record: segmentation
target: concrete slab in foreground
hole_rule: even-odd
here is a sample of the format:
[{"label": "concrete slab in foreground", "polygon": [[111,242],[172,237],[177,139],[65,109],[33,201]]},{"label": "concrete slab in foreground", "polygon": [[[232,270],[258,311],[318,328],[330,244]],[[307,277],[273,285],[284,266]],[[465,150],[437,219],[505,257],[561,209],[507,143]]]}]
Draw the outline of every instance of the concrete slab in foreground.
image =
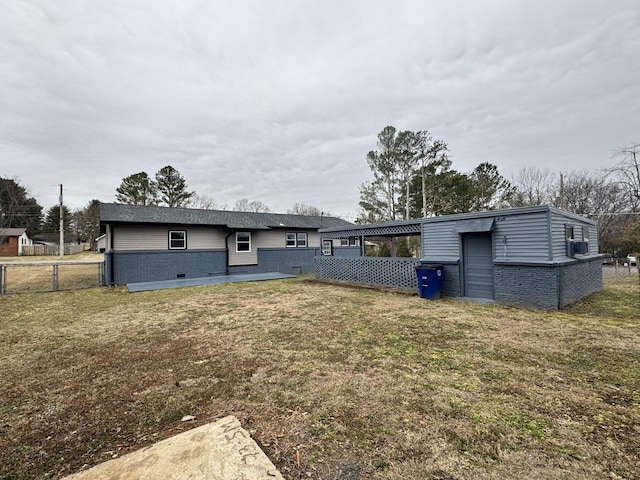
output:
[{"label": "concrete slab in foreground", "polygon": [[228,416],[216,422],[199,427],[159,442],[151,446],[96,466],[90,469],[67,477],[62,480],[151,480],[164,479],[197,480],[285,480],[268,458],[234,416]]}]

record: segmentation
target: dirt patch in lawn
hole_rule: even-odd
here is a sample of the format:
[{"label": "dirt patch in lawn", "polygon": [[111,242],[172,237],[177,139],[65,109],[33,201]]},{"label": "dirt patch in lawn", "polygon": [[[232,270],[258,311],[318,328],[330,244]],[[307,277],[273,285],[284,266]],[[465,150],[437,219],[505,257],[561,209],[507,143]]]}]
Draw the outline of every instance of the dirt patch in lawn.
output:
[{"label": "dirt patch in lawn", "polygon": [[[640,477],[640,318],[626,307],[607,315],[606,299],[635,293],[636,282],[609,284],[601,300],[592,298],[568,312],[547,313],[446,300],[430,302],[414,296],[290,280],[127,294],[122,288],[8,296],[0,300],[0,469],[2,479],[58,478],[226,415],[236,415],[287,479],[311,479],[630,478]],[[180,422],[184,415],[195,415],[195,421]]]}]

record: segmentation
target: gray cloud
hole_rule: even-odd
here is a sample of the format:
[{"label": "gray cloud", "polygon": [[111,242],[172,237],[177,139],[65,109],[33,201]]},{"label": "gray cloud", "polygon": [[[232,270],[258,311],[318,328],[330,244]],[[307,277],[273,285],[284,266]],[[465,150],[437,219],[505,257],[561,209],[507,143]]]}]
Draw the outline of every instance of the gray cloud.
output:
[{"label": "gray cloud", "polygon": [[359,185],[370,177],[364,156],[375,147],[376,135],[386,124],[402,129],[427,129],[450,144],[455,169],[469,170],[482,161],[494,162],[507,177],[528,164],[562,170],[606,167],[613,148],[640,139],[640,30],[640,6],[634,1],[515,2],[511,1],[453,2],[271,2],[125,1],[87,2],[27,0],[0,5],[0,176],[18,177],[47,208],[58,200],[54,184],[64,183],[68,205],[77,209],[93,198],[111,202],[122,177],[144,170],[151,174],[170,163],[184,175],[191,188],[230,206],[240,197],[260,200],[280,212],[301,201],[342,215],[356,213]]}]

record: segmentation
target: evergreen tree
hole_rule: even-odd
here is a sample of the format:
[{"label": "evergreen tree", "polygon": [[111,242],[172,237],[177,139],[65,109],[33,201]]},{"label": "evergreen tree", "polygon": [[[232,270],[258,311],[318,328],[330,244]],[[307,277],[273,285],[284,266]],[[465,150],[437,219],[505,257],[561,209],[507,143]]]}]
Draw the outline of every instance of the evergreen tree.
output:
[{"label": "evergreen tree", "polygon": [[0,177],[0,228],[26,228],[28,236],[33,236],[41,233],[42,215],[43,209],[34,198],[30,196],[26,188],[25,188],[12,179]]},{"label": "evergreen tree", "polygon": [[[59,234],[60,230],[60,205],[56,205],[51,207],[47,210],[42,230],[43,233],[55,234]],[[62,207],[63,215],[63,223],[65,242],[71,239],[75,240],[76,236],[74,232],[73,217],[71,211],[67,206],[63,205]]]},{"label": "evergreen tree", "polygon": [[143,171],[126,177],[122,180],[121,184],[116,191],[116,201],[123,204],[140,205],[157,205],[157,198],[158,188],[155,182],[149,177],[147,173]]},{"label": "evergreen tree", "polygon": [[176,169],[169,165],[164,167],[157,172],[155,176],[155,183],[159,201],[169,207],[186,207],[189,203],[190,199],[195,196],[195,192],[187,191],[187,185],[185,180]]}]

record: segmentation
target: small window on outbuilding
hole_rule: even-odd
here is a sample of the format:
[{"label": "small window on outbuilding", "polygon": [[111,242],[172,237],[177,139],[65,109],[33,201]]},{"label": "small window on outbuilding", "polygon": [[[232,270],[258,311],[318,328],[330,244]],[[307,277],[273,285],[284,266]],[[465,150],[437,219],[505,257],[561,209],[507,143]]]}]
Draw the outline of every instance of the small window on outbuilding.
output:
[{"label": "small window on outbuilding", "polygon": [[251,232],[236,232],[236,252],[251,252]]},{"label": "small window on outbuilding", "polygon": [[582,234],[583,240],[586,244],[586,253],[590,252],[589,251],[589,244],[590,238],[589,227],[587,226],[583,226],[582,229]]},{"label": "small window on outbuilding", "polygon": [[186,249],[186,231],[169,231],[169,249]]},{"label": "small window on outbuilding", "polygon": [[575,237],[574,234],[574,226],[570,225],[566,225],[565,228],[566,235],[566,239],[569,240],[573,241]]},{"label": "small window on outbuilding", "polygon": [[349,244],[349,239],[347,238],[341,238],[340,241],[341,242],[340,245],[343,246],[348,246]]},{"label": "small window on outbuilding", "polygon": [[322,255],[325,256],[331,256],[332,254],[332,250],[333,244],[332,240],[323,240],[322,243]]}]

